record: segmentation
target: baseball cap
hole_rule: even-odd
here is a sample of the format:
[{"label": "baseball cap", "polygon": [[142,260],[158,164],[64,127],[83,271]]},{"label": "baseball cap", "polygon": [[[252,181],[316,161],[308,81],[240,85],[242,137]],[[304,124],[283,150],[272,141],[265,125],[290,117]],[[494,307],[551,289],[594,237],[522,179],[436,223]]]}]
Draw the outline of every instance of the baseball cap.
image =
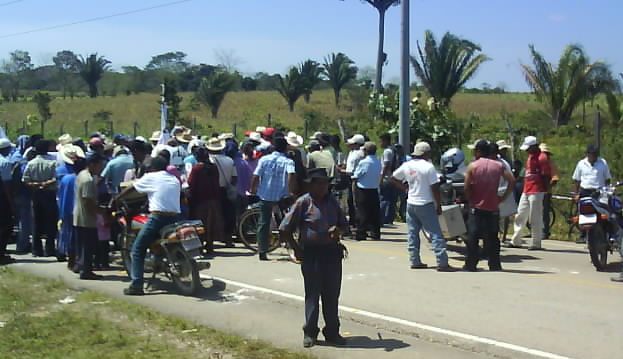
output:
[{"label": "baseball cap", "polygon": [[348,139],[347,142],[349,144],[358,144],[363,145],[365,142],[365,138],[363,135],[359,134],[355,134],[355,135]]},{"label": "baseball cap", "polygon": [[0,138],[0,149],[5,149],[11,147],[13,147],[13,144],[6,138]]},{"label": "baseball cap", "polygon": [[426,142],[422,141],[423,142],[418,142],[414,147],[414,149],[412,155],[415,156],[421,156],[428,152],[432,151],[431,150],[430,144]]},{"label": "baseball cap", "polygon": [[527,150],[532,146],[538,145],[538,142],[536,137],[534,136],[526,136],[520,148],[522,151],[526,151]]}]

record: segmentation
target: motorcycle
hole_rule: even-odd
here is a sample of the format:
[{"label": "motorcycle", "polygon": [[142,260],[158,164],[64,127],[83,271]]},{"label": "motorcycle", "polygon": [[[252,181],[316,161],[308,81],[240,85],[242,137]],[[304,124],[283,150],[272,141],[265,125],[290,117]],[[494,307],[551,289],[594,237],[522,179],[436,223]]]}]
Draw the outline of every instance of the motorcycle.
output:
[{"label": "motorcycle", "polygon": [[578,202],[578,216],[574,219],[579,224],[581,231],[586,232],[589,252],[591,260],[597,271],[603,271],[607,264],[608,253],[612,254],[616,251],[620,251],[621,245],[621,237],[623,237],[623,203],[619,197],[615,194],[616,187],[623,185],[623,181],[613,185],[607,186],[596,192],[591,196],[581,198]]},{"label": "motorcycle", "polygon": [[[167,279],[171,280],[183,295],[190,296],[197,294],[201,286],[199,271],[210,268],[210,263],[202,256],[203,244],[199,236],[204,234],[205,230],[201,221],[180,221],[165,227],[161,230],[159,238],[148,248],[145,260],[145,270],[152,273],[152,277],[148,280],[147,288],[151,287],[158,275],[163,274]],[[117,210],[112,213],[120,228],[120,232],[117,241],[121,251],[121,256],[127,275],[131,276],[132,259],[131,250],[138,233],[148,221],[148,216],[144,210],[145,200],[135,198],[131,200],[126,199],[117,201]]]}]

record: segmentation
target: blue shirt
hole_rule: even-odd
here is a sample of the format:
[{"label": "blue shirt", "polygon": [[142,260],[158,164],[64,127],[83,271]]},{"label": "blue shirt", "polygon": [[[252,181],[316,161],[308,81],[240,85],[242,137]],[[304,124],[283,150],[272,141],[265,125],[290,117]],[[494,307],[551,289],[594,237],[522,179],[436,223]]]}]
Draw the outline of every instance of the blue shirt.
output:
[{"label": "blue shirt", "polygon": [[277,202],[283,198],[288,196],[288,176],[295,173],[295,168],[294,161],[288,158],[285,154],[278,152],[274,152],[261,158],[253,175],[259,176],[260,181],[257,194],[262,201]]},{"label": "blue shirt", "polygon": [[69,175],[67,174],[71,174],[75,173],[73,165],[67,164],[68,163],[63,163],[63,164],[57,167],[56,170],[56,177],[58,182],[60,182],[64,176]]},{"label": "blue shirt", "polygon": [[125,154],[121,154],[116,157],[107,163],[107,164],[101,175],[101,176],[105,181],[108,186],[109,193],[117,193],[120,185],[124,178],[125,174],[128,169],[134,169],[134,162],[132,156]]},{"label": "blue shirt", "polygon": [[72,223],[73,219],[73,215],[75,192],[75,188],[76,174],[74,173],[64,175],[60,181],[58,193],[58,203],[60,216],[63,221],[68,223]]},{"label": "blue shirt", "polygon": [[375,156],[368,155],[360,161],[355,170],[352,177],[357,179],[357,187],[363,189],[378,189],[380,183],[382,172],[382,165],[379,159]]}]

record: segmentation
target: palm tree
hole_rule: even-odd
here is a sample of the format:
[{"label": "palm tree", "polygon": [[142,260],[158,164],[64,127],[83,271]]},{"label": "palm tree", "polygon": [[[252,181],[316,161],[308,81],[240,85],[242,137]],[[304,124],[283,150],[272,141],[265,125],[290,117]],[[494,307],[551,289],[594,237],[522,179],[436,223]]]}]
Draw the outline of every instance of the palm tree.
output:
[{"label": "palm tree", "polygon": [[387,10],[392,6],[400,4],[400,0],[360,0],[363,2],[367,3],[373,7],[378,11],[379,15],[379,27],[378,32],[379,36],[378,43],[377,59],[376,72],[375,84],[374,88],[377,92],[382,90],[382,77],[383,65],[385,61],[384,45],[385,15]]},{"label": "palm tree", "polygon": [[287,101],[290,112],[294,112],[294,106],[297,101],[302,95],[306,94],[307,86],[306,79],[304,79],[302,75],[296,67],[291,67],[288,73],[283,77],[280,75],[278,75],[278,85],[277,90],[283,98]]},{"label": "palm tree", "polygon": [[439,45],[431,31],[426,31],[424,49],[417,43],[418,52],[418,58],[411,56],[411,60],[415,73],[429,93],[433,97],[443,106],[449,106],[452,98],[468,80],[472,78],[480,66],[489,59],[485,54],[476,54],[481,51],[481,47],[468,40],[460,38],[448,32],[444,35]]},{"label": "palm tree", "polygon": [[209,76],[202,79],[196,93],[196,98],[202,103],[210,107],[212,118],[217,118],[220,107],[227,93],[232,91],[235,84],[235,79],[233,75],[225,71],[216,71]]},{"label": "palm tree", "polygon": [[86,60],[81,56],[79,56],[77,64],[78,71],[83,80],[85,81],[89,88],[89,96],[94,99],[98,94],[97,84],[104,74],[109,68],[111,62],[102,56],[98,57],[97,53],[89,55]]},{"label": "palm tree", "polygon": [[301,78],[303,82],[304,90],[304,94],[303,94],[305,102],[309,103],[313,88],[321,81],[322,67],[318,62],[311,60],[307,60],[300,64],[298,72],[300,73]]},{"label": "palm tree", "polygon": [[566,47],[556,68],[550,63],[546,61],[540,53],[535,50],[534,46],[530,45],[533,67],[523,64],[521,66],[527,83],[533,90],[538,100],[544,103],[548,108],[555,126],[568,124],[574,111],[579,104],[590,96],[614,91],[619,87],[611,72],[609,66],[602,62],[590,63],[581,46],[573,44]]},{"label": "palm tree", "polygon": [[334,91],[336,107],[339,107],[340,95],[342,89],[350,82],[356,78],[358,70],[353,61],[349,57],[342,53],[337,54],[333,53],[326,57],[324,61],[323,72]]}]

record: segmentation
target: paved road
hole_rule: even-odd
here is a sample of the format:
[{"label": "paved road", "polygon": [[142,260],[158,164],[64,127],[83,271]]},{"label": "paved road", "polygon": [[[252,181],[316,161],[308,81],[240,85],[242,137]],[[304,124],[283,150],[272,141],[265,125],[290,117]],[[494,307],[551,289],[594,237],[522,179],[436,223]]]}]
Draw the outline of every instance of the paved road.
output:
[{"label": "paved road", "polygon": [[[385,231],[381,242],[346,242],[351,254],[344,264],[344,280],[341,300],[344,331],[352,338],[352,347],[346,349],[316,348],[313,352],[321,357],[386,358],[463,358],[492,356],[511,358],[616,358],[623,354],[623,322],[620,312],[623,287],[608,280],[615,273],[598,273],[592,268],[585,246],[544,240],[545,252],[531,252],[521,249],[503,249],[502,258],[505,272],[487,272],[485,263],[480,263],[481,273],[439,273],[432,269],[411,271],[408,267],[404,225]],[[186,316],[215,327],[234,331],[247,336],[269,340],[279,346],[300,349],[303,287],[299,267],[287,261],[283,253],[278,252],[271,256],[273,262],[260,262],[243,248],[217,250],[221,255],[212,260],[212,268],[204,273],[208,287],[201,299],[180,297],[168,294],[133,299],[165,311]],[[62,276],[74,283],[78,281],[59,264],[19,264],[23,268],[45,275]],[[110,293],[119,293],[122,284],[115,282],[123,278],[122,273],[109,273],[108,282],[85,284]],[[462,266],[462,245],[450,245],[451,265]],[[432,253],[425,245],[422,251],[425,263],[434,264]],[[616,264],[610,267],[613,272],[620,267]]]}]

